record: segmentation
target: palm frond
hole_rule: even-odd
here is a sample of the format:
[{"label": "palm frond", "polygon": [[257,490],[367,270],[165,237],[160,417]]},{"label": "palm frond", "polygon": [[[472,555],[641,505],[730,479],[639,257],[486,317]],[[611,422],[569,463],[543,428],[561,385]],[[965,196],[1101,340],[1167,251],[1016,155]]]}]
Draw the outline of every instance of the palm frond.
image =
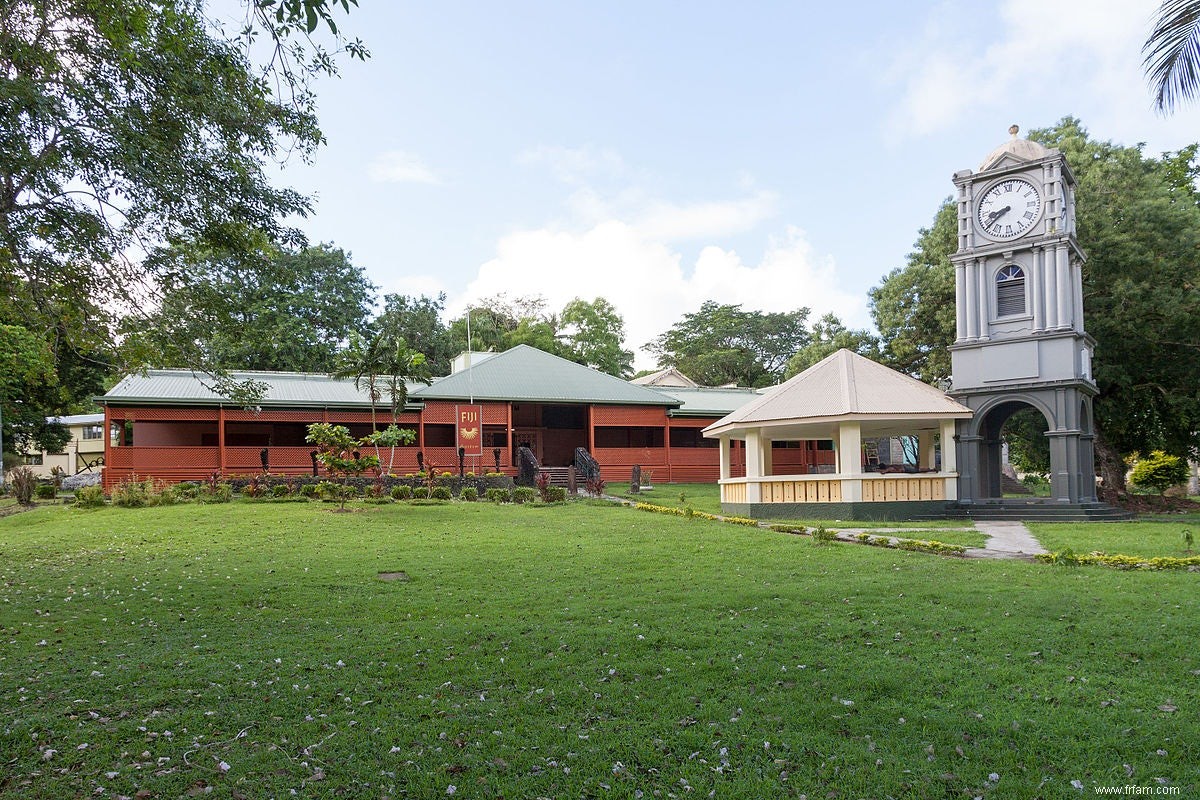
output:
[{"label": "palm frond", "polygon": [[1164,0],[1158,11],[1157,21],[1142,50],[1145,55],[1143,65],[1155,94],[1155,105],[1161,111],[1172,111],[1181,101],[1193,99],[1200,91],[1200,3],[1195,0]]}]

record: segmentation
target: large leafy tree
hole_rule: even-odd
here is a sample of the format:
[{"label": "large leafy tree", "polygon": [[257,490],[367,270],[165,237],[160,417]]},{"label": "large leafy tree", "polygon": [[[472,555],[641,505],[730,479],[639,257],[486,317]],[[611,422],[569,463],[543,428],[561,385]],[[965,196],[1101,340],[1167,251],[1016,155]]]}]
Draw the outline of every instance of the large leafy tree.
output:
[{"label": "large leafy tree", "polygon": [[[243,232],[253,229],[273,241],[296,244],[302,237],[280,221],[287,215],[308,213],[309,200],[291,190],[272,187],[262,165],[291,151],[307,158],[321,141],[308,79],[335,71],[334,54],[314,44],[310,37],[322,24],[331,30],[338,47],[361,59],[367,55],[359,42],[346,42],[338,36],[332,12],[355,5],[357,0],[244,0],[245,20],[230,37],[209,23],[202,0],[13,0],[0,4],[0,280],[6,298],[0,323],[40,318],[39,328],[52,327],[58,310],[87,308],[96,312],[85,324],[66,327],[67,349],[79,354],[105,350],[116,314],[137,315],[154,306],[158,279],[151,253],[174,242],[215,251],[250,251],[258,241]],[[262,61],[251,61],[250,51],[264,55]]]},{"label": "large leafy tree", "polygon": [[654,354],[660,367],[675,367],[699,383],[707,385],[734,384],[761,387],[780,381],[790,358],[809,343],[810,335],[806,326],[809,309],[801,308],[791,312],[745,311],[741,305],[726,305],[706,300],[698,311],[686,314],[669,329],[645,346]]},{"label": "large leafy tree", "polygon": [[[622,378],[630,374],[633,354],[622,347],[625,332],[623,318],[607,299],[599,297],[590,302],[575,297],[558,313],[550,312],[545,298],[539,295],[513,298],[501,293],[480,301],[470,309],[471,349],[503,351],[520,344],[525,344]],[[449,324],[450,341],[467,343],[467,318],[465,313]]]},{"label": "large leafy tree", "polygon": [[146,324],[141,320],[129,320],[125,338],[125,351],[132,359],[163,367],[203,366],[208,371],[263,370],[326,372],[333,370],[338,351],[351,333],[364,329],[374,297],[374,287],[346,252],[329,244],[284,251],[263,240],[253,249],[212,252],[183,248],[171,252],[171,264],[160,269],[163,274],[163,298],[160,310]]},{"label": "large leafy tree", "polygon": [[619,377],[627,377],[632,373],[633,353],[623,347],[625,335],[624,321],[614,306],[606,298],[598,297],[590,302],[577,298],[566,304],[558,318],[565,332],[564,341],[574,360],[605,373]]},{"label": "large leafy tree", "polygon": [[51,452],[60,452],[70,435],[65,426],[48,424],[43,409],[56,403],[59,384],[54,355],[46,340],[22,326],[0,324],[0,413],[3,425],[2,434],[6,452],[23,452],[47,450]]},{"label": "large leafy tree", "polygon": [[947,346],[953,343],[955,335],[955,307],[954,272],[949,258],[956,248],[957,217],[954,204],[948,199],[938,211],[931,227],[921,230],[913,252],[909,254],[906,266],[894,270],[869,292],[871,312],[877,329],[881,334],[880,359],[886,364],[931,384],[947,381],[950,374],[950,356]]},{"label": "large leafy tree", "polygon": [[[1097,341],[1093,371],[1100,393],[1095,403],[1098,459],[1108,487],[1116,489],[1124,485],[1123,455],[1160,449],[1177,454],[1195,454],[1200,441],[1200,313],[1200,206],[1195,188],[1197,147],[1151,159],[1138,148],[1093,140],[1077,119],[1065,118],[1056,127],[1032,132],[1031,138],[1063,152],[1078,181],[1077,235],[1088,257],[1082,274],[1087,328]],[[934,354],[954,342],[954,274],[947,255],[955,248],[954,228],[941,223],[952,211],[943,206],[933,227],[922,232],[909,269],[893,271],[872,293],[873,311],[883,341],[885,358],[932,383],[949,377],[948,363],[935,360]],[[922,358],[905,359],[908,352],[925,352]],[[907,344],[903,351],[891,346],[895,340]]]},{"label": "large leafy tree", "polygon": [[865,356],[878,359],[880,342],[876,336],[869,331],[848,329],[837,316],[832,313],[828,313],[813,323],[809,342],[788,360],[783,378],[788,379],[800,373],[841,349],[847,349]]},{"label": "large leafy tree", "polygon": [[433,375],[445,375],[449,373],[452,360],[464,346],[455,347],[448,328],[441,320],[446,298],[446,294],[442,293],[436,297],[390,294],[385,296],[383,312],[371,323],[371,330],[378,333],[386,332],[395,339],[403,339],[412,350],[424,354],[428,368]]}]

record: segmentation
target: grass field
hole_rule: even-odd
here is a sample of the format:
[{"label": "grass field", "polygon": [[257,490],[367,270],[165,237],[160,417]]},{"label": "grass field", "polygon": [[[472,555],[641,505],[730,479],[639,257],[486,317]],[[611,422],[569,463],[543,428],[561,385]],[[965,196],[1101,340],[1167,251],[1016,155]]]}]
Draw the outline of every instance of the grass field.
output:
[{"label": "grass field", "polygon": [[[1165,556],[1178,557],[1191,556],[1200,553],[1200,525],[1158,518],[1154,520],[1118,525],[1110,523],[1072,524],[1032,523],[1028,526],[1045,548],[1055,552],[1070,550],[1079,555],[1101,550],[1106,553],[1155,557]],[[1192,531],[1194,543],[1189,551],[1183,535],[1184,530]]]},{"label": "grass field", "polygon": [[[815,547],[809,538],[585,503],[554,507],[472,505],[371,507],[339,515],[323,504],[237,504],[87,512],[54,506],[0,519],[0,797],[110,797],[392,797],[1046,798],[1091,796],[1095,786],[1170,785],[1187,797],[1200,793],[1200,649],[1200,576],[966,560],[843,544]],[[382,581],[379,573],[400,571],[408,580]]]}]

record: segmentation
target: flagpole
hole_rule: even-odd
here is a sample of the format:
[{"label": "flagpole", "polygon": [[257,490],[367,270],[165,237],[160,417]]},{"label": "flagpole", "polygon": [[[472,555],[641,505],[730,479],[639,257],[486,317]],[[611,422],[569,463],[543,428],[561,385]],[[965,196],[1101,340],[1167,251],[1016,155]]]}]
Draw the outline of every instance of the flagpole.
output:
[{"label": "flagpole", "polygon": [[471,309],[469,305],[466,310],[467,341],[466,362],[466,366],[468,373],[469,403],[473,406],[473,378],[471,370],[471,352],[472,348],[471,333],[471,322],[470,315]]}]

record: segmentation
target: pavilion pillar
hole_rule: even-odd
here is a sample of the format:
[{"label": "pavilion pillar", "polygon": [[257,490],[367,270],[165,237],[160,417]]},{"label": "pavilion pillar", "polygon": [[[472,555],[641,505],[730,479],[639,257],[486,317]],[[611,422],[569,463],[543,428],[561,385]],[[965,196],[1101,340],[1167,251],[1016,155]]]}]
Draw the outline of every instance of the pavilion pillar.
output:
[{"label": "pavilion pillar", "polygon": [[673,482],[672,469],[672,463],[670,445],[670,416],[665,416],[663,432],[664,436],[664,449],[667,472],[667,482]]},{"label": "pavilion pillar", "polygon": [[941,420],[940,430],[941,450],[941,465],[940,472],[952,476],[943,479],[945,486],[944,491],[947,500],[957,500],[959,496],[958,490],[959,484],[957,476],[958,469],[957,462],[957,450],[955,436],[956,425],[954,420]]},{"label": "pavilion pillar", "polygon": [[934,431],[923,431],[919,432],[918,443],[918,449],[919,453],[917,467],[924,469],[934,469],[936,466],[936,454],[934,444]]},{"label": "pavilion pillar", "polygon": [[761,432],[755,429],[747,432],[746,443],[746,502],[751,503],[761,503],[761,487],[760,483],[764,470]]},{"label": "pavilion pillar", "polygon": [[719,439],[719,476],[720,480],[726,480],[730,478],[732,474],[731,463],[731,439],[727,436],[721,436]]},{"label": "pavilion pillar", "polygon": [[837,469],[842,478],[842,501],[847,502],[862,502],[861,425],[856,421],[843,421],[838,425]]}]

